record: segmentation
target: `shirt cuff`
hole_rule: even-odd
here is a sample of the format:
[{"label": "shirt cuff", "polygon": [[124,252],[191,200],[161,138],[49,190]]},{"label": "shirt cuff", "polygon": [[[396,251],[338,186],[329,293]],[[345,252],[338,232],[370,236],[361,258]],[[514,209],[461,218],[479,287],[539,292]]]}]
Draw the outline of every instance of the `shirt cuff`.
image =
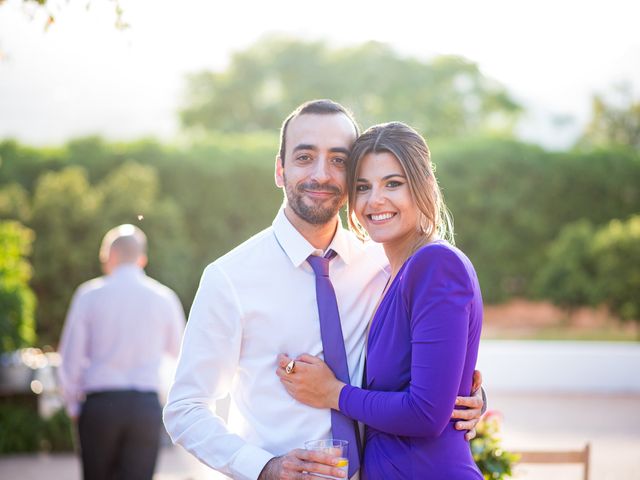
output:
[{"label": "shirt cuff", "polygon": [[253,445],[245,444],[237,453],[230,466],[234,479],[241,480],[257,480],[260,474],[268,461],[275,457],[274,455],[265,450]]}]

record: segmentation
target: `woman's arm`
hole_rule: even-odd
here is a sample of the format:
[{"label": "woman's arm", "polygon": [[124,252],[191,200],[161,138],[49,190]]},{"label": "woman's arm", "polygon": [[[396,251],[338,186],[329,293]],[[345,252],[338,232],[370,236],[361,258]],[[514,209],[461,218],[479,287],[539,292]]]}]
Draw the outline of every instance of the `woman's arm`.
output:
[{"label": "woman's arm", "polygon": [[473,296],[473,289],[466,269],[460,258],[446,246],[435,244],[420,250],[411,260],[405,271],[402,287],[403,300],[410,315],[412,352],[411,361],[411,379],[408,391],[402,392],[369,391],[347,385],[341,391],[339,399],[340,410],[351,417],[375,428],[392,434],[408,436],[438,437],[450,421],[461,379],[467,351],[470,306]]}]

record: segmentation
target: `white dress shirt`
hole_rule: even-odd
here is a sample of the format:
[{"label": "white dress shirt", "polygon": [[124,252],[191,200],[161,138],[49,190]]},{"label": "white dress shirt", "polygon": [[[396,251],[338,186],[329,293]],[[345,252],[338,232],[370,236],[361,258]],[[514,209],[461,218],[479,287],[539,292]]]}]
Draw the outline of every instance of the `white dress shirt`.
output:
[{"label": "white dress shirt", "polygon": [[167,287],[146,276],[142,269],[133,264],[124,264],[117,267],[110,275],[91,280],[78,287],[71,302],[63,330],[59,350],[62,360],[58,373],[68,413],[72,416],[77,416],[86,393],[111,390],[159,391],[159,369],[165,353],[177,358],[185,322],[184,311],[176,294]]},{"label": "white dress shirt", "polygon": [[[270,459],[296,448],[302,448],[305,441],[331,437],[330,411],[308,407],[294,400],[285,390],[276,374],[278,353],[285,353],[292,357],[305,353],[321,356],[323,352],[316,299],[315,276],[306,259],[317,252],[292,225],[281,210],[271,226],[214,262],[205,269],[189,317],[175,379],[164,412],[165,425],[173,441],[181,445],[205,464],[233,478],[255,480]],[[362,243],[349,232],[339,227],[329,248],[338,252],[330,265],[330,278],[335,288],[352,384],[360,386],[364,367],[364,346],[366,327],[388,276],[387,261],[379,245]],[[214,400],[224,398],[229,392],[231,397],[229,420],[226,424],[210,407]]]}]

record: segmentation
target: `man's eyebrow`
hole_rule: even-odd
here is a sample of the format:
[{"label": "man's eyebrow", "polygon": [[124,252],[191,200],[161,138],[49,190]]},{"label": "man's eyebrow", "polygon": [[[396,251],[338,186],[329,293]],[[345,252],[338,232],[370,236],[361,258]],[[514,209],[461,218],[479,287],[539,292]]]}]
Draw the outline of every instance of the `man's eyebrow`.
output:
[{"label": "man's eyebrow", "polygon": [[294,153],[295,151],[304,150],[317,150],[317,148],[315,145],[309,144],[299,144],[293,149]]},{"label": "man's eyebrow", "polygon": [[[299,144],[293,149],[294,153],[295,151],[304,150],[308,150],[317,151],[318,147],[312,144]],[[349,149],[341,147],[335,147],[328,150],[332,153],[341,153],[347,155],[349,155],[350,151]]]},{"label": "man's eyebrow", "polygon": [[335,153],[342,153],[346,155],[349,155],[351,150],[341,147],[330,148],[330,152]]}]

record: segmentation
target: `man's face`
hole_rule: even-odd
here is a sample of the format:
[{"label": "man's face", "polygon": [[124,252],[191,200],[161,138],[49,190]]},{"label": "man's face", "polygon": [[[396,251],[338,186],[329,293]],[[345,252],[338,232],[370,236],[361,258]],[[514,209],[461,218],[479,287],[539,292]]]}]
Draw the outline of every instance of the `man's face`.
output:
[{"label": "man's face", "polygon": [[310,224],[323,225],[333,220],[346,199],[346,164],[350,148],[355,140],[356,133],[353,125],[347,116],[339,114],[304,114],[292,119],[287,128],[285,159],[278,159],[276,165],[276,184],[285,189],[287,201],[285,209],[289,213]]}]

